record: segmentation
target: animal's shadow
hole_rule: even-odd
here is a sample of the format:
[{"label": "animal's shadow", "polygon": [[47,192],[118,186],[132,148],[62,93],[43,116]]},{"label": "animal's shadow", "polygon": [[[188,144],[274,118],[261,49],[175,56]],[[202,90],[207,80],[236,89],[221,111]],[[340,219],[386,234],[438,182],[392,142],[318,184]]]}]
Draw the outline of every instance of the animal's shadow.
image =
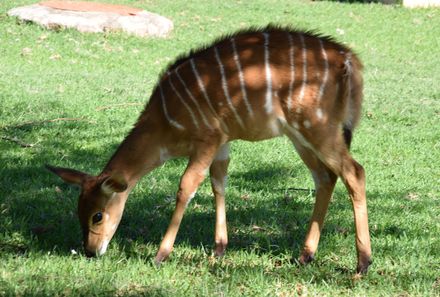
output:
[{"label": "animal's shadow", "polygon": [[[6,192],[1,201],[5,210],[2,221],[8,234],[18,233],[22,239],[18,241],[3,242],[0,249],[5,252],[24,252],[28,249],[66,253],[73,249],[80,249],[81,237],[76,213],[78,189],[64,183],[57,177],[48,172],[44,167],[45,163],[68,167],[72,164],[80,164],[76,168],[87,171],[86,167],[99,168],[103,166],[102,162],[110,156],[108,151],[114,150],[116,146],[97,149],[72,148],[60,138],[54,138],[41,143],[42,147],[50,146],[54,149],[33,155],[33,159],[24,166],[20,166],[20,158],[3,162],[18,165],[2,168],[0,178],[3,185],[15,184],[11,193]],[[303,207],[301,202],[291,199],[289,205],[284,205],[285,190],[279,189],[279,199],[284,204],[281,209],[272,205],[267,205],[268,201],[253,201],[251,196],[247,202],[240,195],[240,190],[227,196],[227,213],[230,229],[230,248],[245,248],[251,243],[260,242],[264,245],[268,242],[278,242],[279,234],[271,233],[270,240],[261,235],[266,233],[263,228],[254,232],[243,232],[253,225],[271,225],[290,226],[289,220],[300,226],[305,226],[311,207]],[[157,189],[153,192],[134,191],[127,203],[127,208],[115,237],[123,244],[132,240],[158,244],[168,224],[174,206],[173,202],[163,204],[169,195],[174,196],[180,177],[179,172],[183,172],[186,160],[169,161],[167,166],[175,173],[167,174],[167,179],[171,180],[172,189]],[[177,243],[184,241],[194,246],[211,245],[213,240],[213,230],[215,215],[211,192],[206,190],[198,194],[186,213],[179,234]],[[268,169],[257,165],[247,172],[233,172],[229,177],[229,188],[237,187],[238,180],[246,193],[263,190],[254,185],[283,178],[285,174],[295,173],[295,168],[279,168],[276,164]],[[67,164],[54,164],[54,160],[59,159],[58,152],[66,150],[70,153]],[[197,205],[202,205],[205,211],[196,211]],[[154,170],[147,179],[156,177]],[[301,237],[304,232],[304,228],[298,228]],[[66,123],[66,130],[73,124]],[[209,178],[204,182],[209,184]],[[6,226],[7,221],[12,222]]]},{"label": "animal's shadow", "polygon": [[[9,166],[0,168],[0,184],[5,187],[0,202],[2,215],[0,224],[10,238],[0,242],[0,251],[4,253],[23,253],[30,250],[37,251],[49,251],[63,255],[69,254],[71,249],[81,250],[81,234],[76,213],[78,190],[64,183],[45,169],[43,165],[60,159],[60,152],[69,151],[68,164],[54,164],[68,167],[75,163],[77,169],[89,171],[86,168],[102,168],[104,162],[116,148],[116,143],[98,148],[73,148],[60,137],[41,141],[41,147],[50,147],[52,150],[41,150],[31,156],[31,160],[22,165],[20,158],[4,160],[0,155],[0,161]],[[275,254],[290,250],[293,254],[298,253],[304,238],[314,202],[312,189],[296,190],[297,185],[283,182],[287,175],[303,178],[311,178],[305,173],[304,165],[294,165],[290,167],[284,167],[277,164],[255,164],[250,170],[230,172],[228,188],[235,190],[227,192],[227,213],[229,233],[229,250],[256,249],[261,252],[270,251]],[[157,188],[153,191],[137,190],[129,198],[124,216],[114,238],[127,251],[133,241],[143,244],[149,243],[158,245],[168,225],[174,204],[168,201],[167,197],[174,196],[185,160],[169,161],[167,176],[173,186],[172,189]],[[196,247],[213,245],[215,216],[211,193],[208,186],[198,194],[186,212],[175,244],[184,243]],[[327,235],[335,233],[354,234],[352,223],[351,204],[347,198],[345,189],[337,187],[330,209],[328,217],[350,213],[349,223],[327,220],[321,243],[325,243]],[[383,227],[375,231],[398,236],[405,230]],[[381,195],[402,196],[402,193],[384,193],[366,192],[370,200]],[[279,181],[283,186],[277,190],[270,187],[274,180]],[[65,129],[72,128],[73,123],[65,123]],[[266,190],[271,199],[263,199]],[[92,143],[96,136],[89,136]],[[155,171],[149,175],[155,177]],[[340,227],[345,224],[351,227]],[[233,158],[233,162],[241,161]]]}]

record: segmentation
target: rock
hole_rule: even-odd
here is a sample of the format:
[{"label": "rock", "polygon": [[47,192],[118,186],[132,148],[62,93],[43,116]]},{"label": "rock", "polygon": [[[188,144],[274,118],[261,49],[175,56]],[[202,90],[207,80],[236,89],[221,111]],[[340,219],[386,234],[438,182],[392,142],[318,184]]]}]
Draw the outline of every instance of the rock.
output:
[{"label": "rock", "polygon": [[49,29],[66,28],[74,28],[81,32],[95,32],[93,33],[112,31],[123,31],[135,35],[143,37],[165,37],[172,31],[173,27],[172,21],[162,16],[146,11],[138,11],[130,13],[118,13],[115,11],[86,11],[59,9],[38,4],[14,8],[8,11],[8,16],[14,16],[24,21],[31,21]]}]

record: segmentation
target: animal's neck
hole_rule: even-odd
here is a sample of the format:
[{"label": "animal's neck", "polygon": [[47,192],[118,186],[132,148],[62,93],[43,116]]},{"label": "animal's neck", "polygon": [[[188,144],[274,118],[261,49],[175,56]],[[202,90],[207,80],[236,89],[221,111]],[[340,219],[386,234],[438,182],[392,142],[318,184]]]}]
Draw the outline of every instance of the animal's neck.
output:
[{"label": "animal's neck", "polygon": [[116,173],[122,175],[126,180],[130,188],[134,186],[139,179],[146,174],[162,164],[161,153],[160,132],[143,121],[139,121],[129,134],[123,141],[105,167],[102,174],[111,174]]}]

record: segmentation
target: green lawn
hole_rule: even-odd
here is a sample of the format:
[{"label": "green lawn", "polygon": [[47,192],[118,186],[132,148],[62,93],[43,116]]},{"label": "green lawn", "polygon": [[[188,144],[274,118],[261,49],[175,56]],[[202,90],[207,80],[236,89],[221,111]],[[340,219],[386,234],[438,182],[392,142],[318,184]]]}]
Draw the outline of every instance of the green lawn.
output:
[{"label": "green lawn", "polygon": [[[167,16],[174,21],[175,29],[169,39],[142,39],[121,34],[81,34],[72,30],[47,31],[31,24],[19,24],[4,13],[12,7],[35,2],[31,0],[1,0],[0,8],[0,295],[68,295],[238,296],[352,295],[362,296],[439,296],[440,289],[440,10],[408,10],[398,6],[297,1],[107,1],[133,5]],[[293,261],[299,254],[313,204],[312,179],[288,140],[283,138],[257,143],[237,142],[233,144],[227,198],[230,243],[225,258],[211,258],[215,215],[209,183],[205,182],[188,208],[171,258],[158,269],[152,261],[173,209],[173,197],[186,160],[173,160],[144,178],[130,196],[123,219],[106,255],[99,259],[89,260],[82,255],[80,230],[76,213],[77,189],[68,186],[42,168],[45,163],[74,168],[97,174],[136,120],[160,73],[174,57],[221,35],[249,25],[264,25],[270,22],[318,30],[352,46],[359,54],[365,65],[365,97],[362,122],[355,134],[351,152],[367,171],[367,191],[374,262],[367,276],[359,280],[352,280],[356,261],[352,209],[345,189],[339,181],[332,201],[316,259],[310,266],[300,267]],[[22,148],[16,141],[32,146]],[[74,119],[49,121],[62,118]]]}]

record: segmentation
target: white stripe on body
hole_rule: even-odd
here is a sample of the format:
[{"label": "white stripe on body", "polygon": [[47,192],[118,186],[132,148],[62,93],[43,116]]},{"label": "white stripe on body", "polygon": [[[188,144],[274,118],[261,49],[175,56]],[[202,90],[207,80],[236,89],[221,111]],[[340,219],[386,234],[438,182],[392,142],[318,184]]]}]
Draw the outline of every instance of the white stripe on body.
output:
[{"label": "white stripe on body", "polygon": [[191,67],[194,74],[197,80],[199,87],[202,92],[205,99],[211,111],[218,119],[219,117],[212,105],[209,97],[203,82],[199,74],[193,59],[192,57],[190,60]]},{"label": "white stripe on body", "polygon": [[[345,67],[346,69],[347,81],[348,87],[347,85],[348,91],[348,107],[350,112],[348,113],[351,115],[353,114],[352,107],[352,99],[351,101],[352,93],[352,76],[353,72],[352,65],[351,61],[352,55],[349,51],[347,54],[346,52],[346,58],[344,62]],[[345,120],[345,126],[352,127],[352,119],[350,116],[349,118]]]},{"label": "white stripe on body", "polygon": [[181,101],[184,106],[188,111],[196,128],[198,129],[199,127],[198,122],[193,112],[190,107],[185,101],[175,87],[171,80],[171,74],[172,73],[168,72],[168,81],[171,87]]},{"label": "white stripe on body", "polygon": [[[329,67],[328,58],[324,45],[321,39],[319,39],[321,50],[322,55],[324,60],[324,71],[323,80],[320,86],[317,100],[319,105],[320,102],[324,93],[325,88],[328,80],[329,71]],[[323,115],[322,109],[319,107],[316,112],[316,114],[319,120],[322,119]]]},{"label": "white stripe on body", "polygon": [[324,71],[323,80],[320,87],[318,95],[318,102],[320,101],[323,95],[328,79],[329,72],[329,68],[328,57],[324,47],[323,43],[321,39],[319,39],[321,50],[322,55],[324,60]]},{"label": "white stripe on body", "polygon": [[224,67],[220,59],[219,53],[217,47],[214,47],[215,55],[220,70],[222,82],[222,86],[224,94],[226,98],[228,105],[235,117],[239,125],[244,129],[244,125],[234,106],[233,105],[228,89],[227,81],[226,79]]},{"label": "white stripe on body", "polygon": [[196,107],[202,118],[202,120],[207,127],[210,128],[212,128],[211,127],[204,114],[199,104],[196,99],[193,95],[188,88],[186,84],[180,75],[178,71],[178,66],[175,70],[175,72],[179,80],[184,87],[186,92]]},{"label": "white stripe on body", "polygon": [[194,74],[197,80],[200,89],[206,102],[207,102],[209,108],[214,117],[216,117],[225,130],[228,131],[228,129],[226,125],[215,110],[212,104],[204,84],[201,78],[196,66],[193,58],[191,58],[190,61],[191,67]]},{"label": "white stripe on body", "polygon": [[288,111],[290,111],[292,107],[292,94],[293,86],[295,78],[295,71],[294,58],[294,54],[293,39],[291,34],[289,32],[288,34],[289,45],[290,47],[289,53],[290,69],[291,75],[290,80],[288,94],[287,103],[287,107]]},{"label": "white stripe on body", "polygon": [[305,45],[305,43],[304,36],[301,34],[299,34],[302,49],[303,69],[303,80],[299,95],[298,100],[300,103],[304,99],[306,86],[307,86],[307,49]]},{"label": "white stripe on body", "polygon": [[252,118],[254,114],[251,106],[248,99],[246,90],[244,77],[242,69],[237,50],[234,38],[231,38],[231,42],[233,51],[234,60],[236,64],[239,76],[240,84],[244,102],[249,113]]},{"label": "white stripe on body", "polygon": [[163,108],[164,114],[168,122],[173,126],[181,130],[182,130],[186,129],[180,124],[176,121],[171,118],[168,113],[166,106],[165,99],[161,85],[159,83],[159,89],[161,97],[162,106]]},{"label": "white stripe on body", "polygon": [[265,101],[265,108],[267,113],[272,113],[273,108],[272,99],[272,74],[270,69],[269,52],[269,33],[263,33],[264,39],[264,55],[265,67],[266,81],[267,87]]}]

